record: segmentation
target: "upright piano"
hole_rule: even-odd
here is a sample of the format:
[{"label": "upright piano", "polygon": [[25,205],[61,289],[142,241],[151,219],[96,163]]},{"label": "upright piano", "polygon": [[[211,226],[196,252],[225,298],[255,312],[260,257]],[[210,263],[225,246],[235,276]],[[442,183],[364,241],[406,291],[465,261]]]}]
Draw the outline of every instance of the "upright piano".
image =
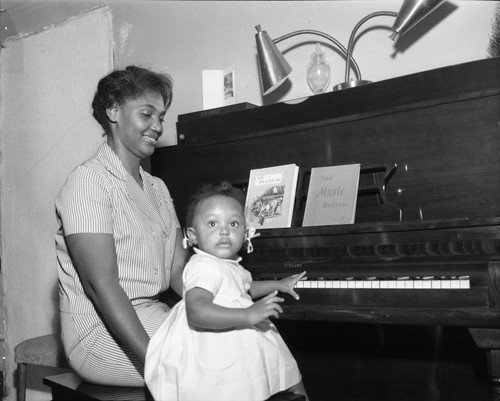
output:
[{"label": "upright piano", "polygon": [[[178,146],[158,148],[151,160],[151,171],[165,181],[170,190],[182,223],[188,197],[203,183],[228,181],[245,190],[251,169],[293,163],[301,170],[295,205],[292,227],[260,230],[260,236],[253,240],[255,252],[244,256],[244,264],[256,279],[276,279],[306,270],[309,282],[297,289],[301,301],[286,301],[281,319],[316,322],[347,322],[389,325],[459,326],[469,330],[477,346],[485,350],[490,380],[490,400],[500,400],[500,58],[490,58],[390,79],[355,88],[312,96],[308,98],[257,107],[247,107],[227,112],[221,110],[178,122]],[[355,224],[301,227],[311,167],[360,163],[361,169]]]}]

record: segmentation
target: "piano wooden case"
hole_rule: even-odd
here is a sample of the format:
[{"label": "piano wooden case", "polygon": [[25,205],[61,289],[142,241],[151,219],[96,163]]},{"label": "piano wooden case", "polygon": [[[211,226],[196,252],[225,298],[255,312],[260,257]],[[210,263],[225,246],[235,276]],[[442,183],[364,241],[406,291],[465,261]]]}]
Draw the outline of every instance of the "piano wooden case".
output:
[{"label": "piano wooden case", "polygon": [[[487,351],[492,399],[500,400],[500,58],[491,58],[400,77],[355,88],[313,96],[295,104],[281,103],[210,117],[178,128],[183,138],[177,146],[157,149],[151,161],[152,172],[164,180],[170,190],[182,222],[188,197],[202,184],[226,180],[245,190],[250,169],[293,163],[301,168],[293,228],[261,230],[261,236],[254,240],[255,252],[245,257],[244,264],[256,279],[278,278],[306,270],[311,285],[297,290],[301,296],[300,302],[287,300],[283,319],[419,325],[449,325],[469,328],[477,345]],[[310,168],[360,162],[361,172],[355,225],[301,227]],[[435,285],[420,285],[425,280],[434,281]]]}]

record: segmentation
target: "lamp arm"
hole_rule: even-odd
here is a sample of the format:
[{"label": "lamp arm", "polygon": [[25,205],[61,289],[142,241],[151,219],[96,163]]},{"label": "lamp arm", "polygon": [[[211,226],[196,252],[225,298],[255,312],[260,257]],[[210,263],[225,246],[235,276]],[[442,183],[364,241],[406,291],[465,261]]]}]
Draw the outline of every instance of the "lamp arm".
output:
[{"label": "lamp arm", "polygon": [[[357,32],[361,25],[362,25],[368,20],[374,17],[381,16],[388,16],[397,17],[399,13],[390,11],[379,11],[368,15],[358,22],[351,33],[348,44],[347,57],[346,67],[345,74],[345,80],[347,83],[350,79],[350,65],[349,60],[353,60],[352,56],[354,41]],[[358,77],[359,79],[359,74]]]},{"label": "lamp arm", "polygon": [[350,59],[352,63],[352,66],[356,73],[357,77],[361,80],[361,73],[359,68],[356,62],[352,56],[348,54],[348,50],[335,38],[323,32],[315,30],[299,30],[284,35],[277,38],[272,41],[276,44],[291,37],[297,36],[303,34],[310,34],[317,35],[329,40],[337,46],[341,51],[346,58],[346,65],[349,66],[350,64],[348,60]]}]

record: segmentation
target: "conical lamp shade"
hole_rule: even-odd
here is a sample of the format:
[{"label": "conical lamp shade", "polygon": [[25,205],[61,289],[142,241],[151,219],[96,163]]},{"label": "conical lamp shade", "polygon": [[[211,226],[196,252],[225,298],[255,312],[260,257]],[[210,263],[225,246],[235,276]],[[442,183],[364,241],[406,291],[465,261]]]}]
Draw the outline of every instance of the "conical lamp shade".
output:
[{"label": "conical lamp shade", "polygon": [[395,22],[392,28],[394,32],[391,36],[393,39],[397,36],[405,34],[410,29],[418,23],[425,17],[433,11],[440,5],[446,1],[444,0],[405,0],[402,5]]},{"label": "conical lamp shade", "polygon": [[257,46],[259,70],[261,79],[262,94],[266,95],[275,89],[290,75],[292,68],[278,49],[275,44],[266,31],[261,30],[260,26],[257,26],[256,42]]}]

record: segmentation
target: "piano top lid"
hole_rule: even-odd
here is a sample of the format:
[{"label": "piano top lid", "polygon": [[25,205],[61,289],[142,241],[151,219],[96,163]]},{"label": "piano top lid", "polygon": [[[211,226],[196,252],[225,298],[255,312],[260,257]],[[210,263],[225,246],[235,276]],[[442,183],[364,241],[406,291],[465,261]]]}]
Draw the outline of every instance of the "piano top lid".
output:
[{"label": "piano top lid", "polygon": [[311,124],[317,125],[322,121],[327,124],[337,121],[348,121],[366,117],[391,113],[482,96],[493,95],[500,92],[500,56],[425,71],[389,79],[354,88],[311,96],[298,103],[290,102],[277,103],[195,120],[181,121],[177,123],[178,145],[169,148],[177,148],[238,140],[257,135],[265,135],[282,128],[305,129]]}]

